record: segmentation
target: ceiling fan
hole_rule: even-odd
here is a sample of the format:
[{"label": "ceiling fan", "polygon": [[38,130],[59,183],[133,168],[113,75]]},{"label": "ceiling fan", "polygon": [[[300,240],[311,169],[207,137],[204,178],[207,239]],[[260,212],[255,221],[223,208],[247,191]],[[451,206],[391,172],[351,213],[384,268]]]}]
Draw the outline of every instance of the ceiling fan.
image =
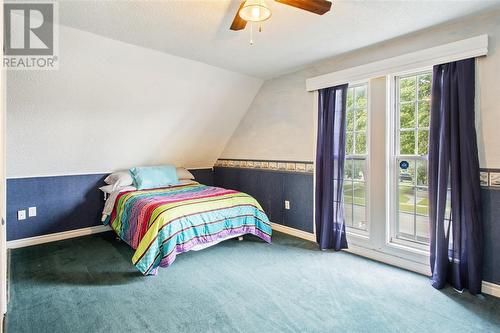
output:
[{"label": "ceiling fan", "polygon": [[[271,11],[264,0],[245,0],[247,1],[242,1],[231,25],[230,30],[236,31],[243,30],[246,26],[247,22],[261,22],[267,20],[271,15]],[[330,11],[332,3],[330,1],[322,0],[275,0],[276,2],[288,5],[294,7],[320,15],[322,15]]]}]

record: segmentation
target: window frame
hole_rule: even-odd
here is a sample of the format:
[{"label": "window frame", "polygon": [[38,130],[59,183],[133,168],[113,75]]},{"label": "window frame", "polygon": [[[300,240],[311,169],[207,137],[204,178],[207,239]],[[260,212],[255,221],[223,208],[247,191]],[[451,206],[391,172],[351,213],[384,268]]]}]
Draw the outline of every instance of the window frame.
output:
[{"label": "window frame", "polygon": [[[389,108],[387,115],[387,121],[386,140],[387,144],[386,151],[386,159],[387,167],[386,198],[387,202],[386,243],[387,246],[404,250],[418,254],[429,255],[429,245],[425,243],[403,239],[397,237],[397,229],[399,221],[398,217],[399,211],[398,189],[399,183],[399,169],[397,165],[397,159],[406,158],[415,162],[424,160],[428,161],[428,155],[409,155],[399,154],[399,140],[398,140],[400,121],[399,114],[399,99],[398,82],[399,78],[413,75],[417,76],[424,73],[432,72],[432,67],[423,67],[390,74],[386,77],[387,83],[386,98]],[[418,129],[418,111],[416,110],[415,129]],[[418,140],[416,137],[416,152],[418,154]],[[419,186],[415,182],[414,189]],[[415,168],[415,177],[416,175],[416,166]],[[419,96],[416,96],[417,101]],[[416,93],[418,94],[418,87]]]},{"label": "window frame", "polygon": [[[372,225],[370,215],[371,210],[370,203],[370,167],[370,147],[371,115],[370,108],[371,110],[370,87],[370,80],[367,79],[353,82],[349,82],[348,89],[364,86],[366,87],[366,109],[367,115],[365,135],[365,154],[345,154],[344,164],[349,160],[365,160],[364,174],[365,196],[365,217],[367,224],[366,230],[356,228],[346,225],[346,233],[348,235],[363,239],[369,239],[370,235],[370,230]],[[356,136],[356,132],[354,128],[353,129],[354,136]],[[346,135],[347,133],[347,118],[346,120]],[[355,144],[355,141],[353,141],[353,148]],[[354,180],[348,179],[352,182]],[[355,149],[353,149],[354,153]],[[346,111],[347,113],[347,106]]]}]

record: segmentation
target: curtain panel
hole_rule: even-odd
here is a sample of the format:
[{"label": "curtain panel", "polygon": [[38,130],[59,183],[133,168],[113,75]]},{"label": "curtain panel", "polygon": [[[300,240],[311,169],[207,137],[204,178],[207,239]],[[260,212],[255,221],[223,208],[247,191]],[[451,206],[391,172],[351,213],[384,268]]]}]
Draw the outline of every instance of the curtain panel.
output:
[{"label": "curtain panel", "polygon": [[[483,237],[481,210],[478,152],[476,136],[474,103],[475,93],[475,58],[433,66],[433,71],[431,115],[429,146],[429,199],[430,233],[430,262],[432,274],[432,285],[436,288],[441,289],[448,283],[458,290],[468,289],[473,295],[481,292],[482,271]],[[447,205],[452,207],[447,209]]]},{"label": "curtain panel", "polygon": [[329,249],[340,250],[347,247],[346,231],[344,218],[343,201],[343,181],[346,133],[346,98],[348,85],[344,84],[319,90],[317,147],[316,158],[315,217],[317,243],[321,249]]}]

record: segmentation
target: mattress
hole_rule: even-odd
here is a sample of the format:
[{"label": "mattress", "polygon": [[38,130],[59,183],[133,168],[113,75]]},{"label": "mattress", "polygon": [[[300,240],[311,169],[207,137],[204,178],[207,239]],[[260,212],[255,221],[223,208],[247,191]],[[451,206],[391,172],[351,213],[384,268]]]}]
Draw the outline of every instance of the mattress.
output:
[{"label": "mattress", "polygon": [[157,273],[158,267],[167,267],[175,261],[177,254],[194,249],[202,248],[225,239],[247,234],[255,235],[267,243],[271,242],[272,229],[268,218],[257,201],[247,194],[237,191],[203,185],[196,182],[163,188],[146,190],[125,191],[117,194],[113,210],[110,217],[104,223],[109,224],[119,237],[131,246],[135,251],[132,262],[143,275],[153,275]]}]

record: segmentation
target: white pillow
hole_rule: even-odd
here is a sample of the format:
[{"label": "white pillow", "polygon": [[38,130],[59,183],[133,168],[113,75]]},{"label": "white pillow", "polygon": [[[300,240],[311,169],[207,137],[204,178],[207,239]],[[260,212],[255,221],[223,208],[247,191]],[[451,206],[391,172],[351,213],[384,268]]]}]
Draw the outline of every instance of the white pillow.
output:
[{"label": "white pillow", "polygon": [[132,186],[125,186],[115,187],[115,185],[106,185],[99,188],[101,191],[107,194],[110,194],[114,192],[114,191],[118,191],[120,192],[126,190],[136,190],[136,188]]},{"label": "white pillow", "polygon": [[111,194],[112,193],[114,189],[114,185],[106,185],[99,188],[102,192],[103,192],[107,194]]},{"label": "white pillow", "polygon": [[104,180],[105,183],[110,185],[114,185],[114,189],[115,188],[123,186],[129,186],[133,184],[133,180],[128,170],[127,171],[123,171],[115,172],[107,176]]},{"label": "white pillow", "polygon": [[176,170],[177,176],[179,180],[190,180],[195,179],[194,175],[186,169],[182,167],[177,167]]}]

